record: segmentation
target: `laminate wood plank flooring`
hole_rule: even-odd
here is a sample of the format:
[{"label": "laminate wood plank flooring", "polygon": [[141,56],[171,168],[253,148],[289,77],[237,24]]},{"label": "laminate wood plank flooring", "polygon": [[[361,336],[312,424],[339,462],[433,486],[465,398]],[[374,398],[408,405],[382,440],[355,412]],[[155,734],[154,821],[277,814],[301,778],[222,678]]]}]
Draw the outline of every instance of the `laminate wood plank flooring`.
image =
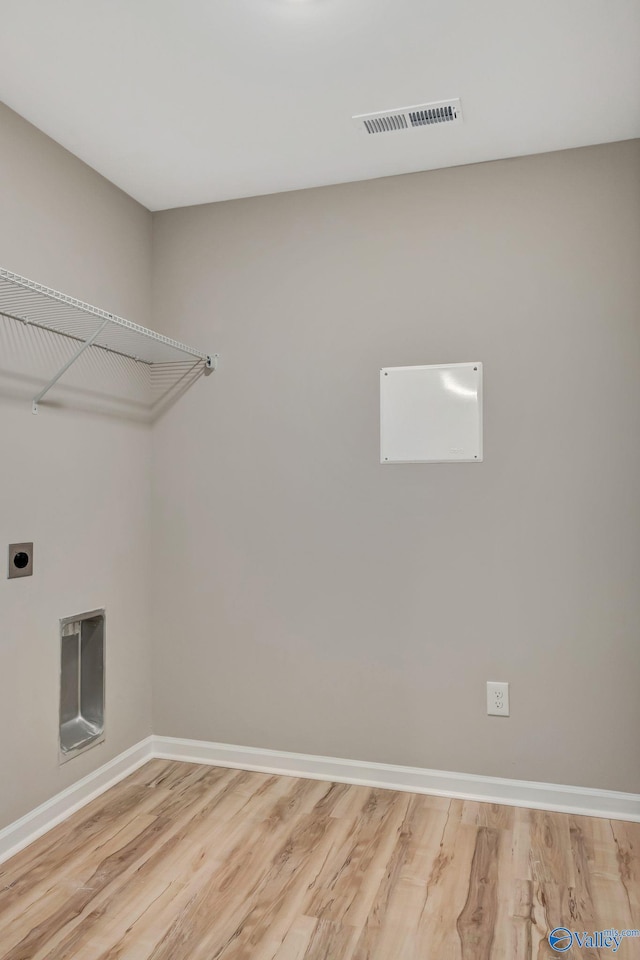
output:
[{"label": "laminate wood plank flooring", "polygon": [[[582,932],[640,928],[640,824],[606,820],[167,761],[151,761],[0,867],[0,960],[546,960],[563,955],[550,949],[548,933],[558,925]],[[640,960],[640,938],[625,938],[616,954],[604,947],[573,947],[564,956],[589,960],[611,957]]]}]

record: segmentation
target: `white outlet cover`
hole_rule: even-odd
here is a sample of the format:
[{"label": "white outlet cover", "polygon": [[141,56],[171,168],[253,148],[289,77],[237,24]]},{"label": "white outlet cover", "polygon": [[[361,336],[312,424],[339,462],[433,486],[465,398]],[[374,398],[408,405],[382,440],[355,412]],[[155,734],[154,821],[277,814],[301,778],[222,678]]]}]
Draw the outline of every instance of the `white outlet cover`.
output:
[{"label": "white outlet cover", "polygon": [[477,362],[383,368],[380,372],[380,387],[381,463],[469,462],[478,463],[483,460],[482,439],[482,363]]},{"label": "white outlet cover", "polygon": [[503,682],[487,681],[487,714],[493,716],[501,716],[508,717],[510,714],[509,701],[509,682]]}]

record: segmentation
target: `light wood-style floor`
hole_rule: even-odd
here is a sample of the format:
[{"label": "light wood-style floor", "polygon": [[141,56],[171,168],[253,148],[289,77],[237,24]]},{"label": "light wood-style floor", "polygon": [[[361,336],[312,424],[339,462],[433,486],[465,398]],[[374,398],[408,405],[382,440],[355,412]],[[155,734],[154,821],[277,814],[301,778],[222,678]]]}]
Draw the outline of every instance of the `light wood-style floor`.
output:
[{"label": "light wood-style floor", "polygon": [[[541,960],[556,956],[545,939],[550,929],[561,924],[580,931],[640,927],[640,825],[157,760],[150,763],[0,867],[0,959],[13,960],[325,960]],[[640,940],[627,939],[617,953],[575,948],[564,956],[640,958]]]}]

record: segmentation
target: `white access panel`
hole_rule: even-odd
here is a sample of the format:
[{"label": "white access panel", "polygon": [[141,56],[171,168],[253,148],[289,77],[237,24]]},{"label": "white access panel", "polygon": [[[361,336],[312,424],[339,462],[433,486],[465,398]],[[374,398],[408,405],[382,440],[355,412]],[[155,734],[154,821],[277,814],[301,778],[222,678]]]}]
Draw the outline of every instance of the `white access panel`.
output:
[{"label": "white access panel", "polygon": [[381,463],[416,462],[480,462],[482,458],[482,365],[479,361],[466,363],[382,368],[380,375]]}]

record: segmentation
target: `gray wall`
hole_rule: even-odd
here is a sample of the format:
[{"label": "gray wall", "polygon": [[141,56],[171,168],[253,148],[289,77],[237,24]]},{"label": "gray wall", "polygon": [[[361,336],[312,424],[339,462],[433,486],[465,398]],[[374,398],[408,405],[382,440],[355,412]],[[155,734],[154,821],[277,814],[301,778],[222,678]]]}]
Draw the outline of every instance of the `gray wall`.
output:
[{"label": "gray wall", "polygon": [[[322,754],[631,791],[640,791],[640,641],[640,374],[640,142],[636,141],[456,169],[165,212],[154,217],[154,323],[223,355],[219,372],[195,385],[156,425],[154,440],[154,733]],[[381,366],[475,360],[485,364],[485,461],[480,465],[379,465],[378,461],[378,370]],[[485,680],[510,680],[513,715],[508,719],[485,716]]]},{"label": "gray wall", "polygon": [[[148,562],[150,434],[142,418],[149,389],[137,364],[101,353],[88,357],[55,389],[37,417],[32,416],[30,399],[74,348],[72,343],[0,317],[0,826],[11,821],[151,733],[150,654],[148,620]],[[5,107],[0,105],[0,265],[143,323],[150,317],[151,217],[147,211]],[[107,607],[107,742],[59,767],[57,729],[59,659],[58,618],[103,606]],[[35,574],[32,579],[6,580],[6,544],[20,540],[35,540]]]},{"label": "gray wall", "polygon": [[[0,827],[151,733],[151,658],[148,598],[153,609],[154,732],[330,755],[638,791],[640,562],[640,320],[640,141],[156,214],[152,312],[152,219],[148,212],[10,111],[0,108],[0,264],[112,310],[223,354],[219,372],[195,382],[173,406],[160,404],[153,432],[153,484],[150,504],[149,385],[142,367],[111,355],[86,356],[34,418],[29,400],[73,345],[0,317],[0,550],[11,540],[36,540],[36,574],[32,580],[0,581]],[[468,360],[485,363],[485,461],[482,465],[386,466],[378,464],[378,367],[385,365]],[[60,768],[57,755],[58,618],[104,605],[108,612],[108,734],[106,743]],[[512,718],[486,718],[483,691],[487,678],[511,681]]]}]

